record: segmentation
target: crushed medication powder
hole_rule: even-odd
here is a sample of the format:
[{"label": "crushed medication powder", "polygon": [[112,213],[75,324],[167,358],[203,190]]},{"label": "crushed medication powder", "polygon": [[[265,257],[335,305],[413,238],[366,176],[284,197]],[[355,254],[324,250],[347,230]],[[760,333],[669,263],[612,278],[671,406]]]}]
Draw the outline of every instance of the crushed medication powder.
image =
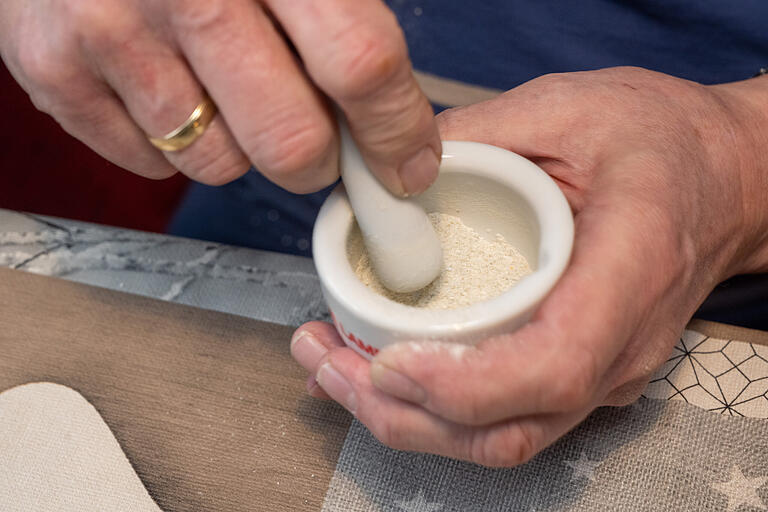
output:
[{"label": "crushed medication powder", "polygon": [[440,275],[429,285],[419,291],[408,293],[395,293],[384,287],[378,279],[363,245],[362,235],[356,226],[351,234],[350,248],[357,248],[362,254],[355,267],[355,272],[360,281],[377,293],[391,300],[413,307],[438,310],[459,308],[496,297],[513,286],[523,277],[531,273],[531,269],[525,257],[498,233],[493,240],[488,240],[466,225],[457,217],[442,213],[429,213],[428,216],[435,229],[443,250],[443,268]]}]

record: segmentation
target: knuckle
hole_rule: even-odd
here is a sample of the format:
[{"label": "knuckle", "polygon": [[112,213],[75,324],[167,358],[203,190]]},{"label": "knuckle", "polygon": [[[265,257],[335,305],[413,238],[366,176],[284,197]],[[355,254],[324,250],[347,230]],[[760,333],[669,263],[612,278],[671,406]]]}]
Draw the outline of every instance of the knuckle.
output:
[{"label": "knuckle", "polygon": [[50,98],[46,95],[42,94],[38,91],[33,90],[29,94],[30,99],[33,105],[38,111],[46,113],[52,115],[54,110],[53,103]]},{"label": "knuckle", "polygon": [[214,164],[200,170],[193,169],[192,173],[196,173],[197,181],[212,186],[218,186],[226,184],[241,176],[247,169],[248,165],[243,165],[242,161],[222,156],[214,160]]},{"label": "knuckle", "polygon": [[486,425],[496,420],[500,412],[506,409],[509,396],[506,391],[500,392],[503,388],[496,385],[465,385],[457,386],[456,382],[472,382],[475,375],[503,375],[507,370],[505,364],[498,359],[487,358],[479,351],[471,350],[462,354],[461,358],[451,358],[451,371],[443,372],[436,367],[421,369],[418,381],[428,390],[430,410],[439,416],[458,424],[475,426]]},{"label": "knuckle", "polygon": [[466,130],[466,111],[467,107],[454,107],[440,112],[435,118],[442,138],[450,139],[453,133],[460,133],[464,130]]},{"label": "knuckle", "polygon": [[229,2],[226,0],[174,0],[169,3],[172,23],[177,29],[192,33],[209,32],[213,30],[219,31],[223,26],[227,26],[230,20],[230,15]]},{"label": "knuckle", "polygon": [[645,75],[649,73],[649,71],[643,68],[636,66],[632,66],[626,65],[624,66],[618,66],[611,68],[607,68],[605,71],[607,72],[624,74],[631,73],[639,75]]},{"label": "knuckle", "polygon": [[593,352],[585,349],[575,357],[568,359],[567,366],[563,368],[559,378],[555,380],[555,385],[551,388],[550,401],[550,406],[556,410],[561,411],[578,410],[586,407],[591,403],[598,385],[598,365],[597,360]]},{"label": "knuckle", "polygon": [[145,166],[130,168],[131,171],[148,179],[158,181],[166,179],[176,175],[179,171],[174,168],[160,168],[156,165],[149,165]]},{"label": "knuckle", "polygon": [[94,104],[89,105],[84,101],[80,104],[74,103],[57,103],[51,110],[53,115],[61,124],[64,129],[68,131],[78,131],[79,127],[88,126],[100,129],[106,129],[114,122],[113,113]]},{"label": "knuckle", "polygon": [[26,80],[33,89],[49,92],[54,90],[58,90],[63,82],[67,77],[68,73],[65,67],[58,64],[54,54],[46,45],[36,44],[31,42],[26,44],[21,44],[18,51],[18,56],[19,66]]},{"label": "knuckle", "polygon": [[517,425],[510,428],[508,435],[502,437],[501,445],[499,451],[500,453],[499,464],[505,466],[515,466],[523,464],[527,462],[537,454],[539,450],[538,440],[531,430],[524,425]]},{"label": "knuckle", "polygon": [[115,16],[115,6],[110,2],[69,2],[69,18],[75,27],[75,32],[85,48],[97,54],[103,54],[122,50],[124,45],[133,39],[137,32],[138,24],[130,12],[126,12],[121,16]]},{"label": "knuckle", "polygon": [[327,87],[331,95],[342,101],[353,101],[362,99],[373,94],[390,83],[407,69],[404,65],[407,61],[407,50],[403,39],[398,32],[375,33],[366,29],[350,30],[338,46],[349,49],[338,57],[337,68],[338,72],[332,75]]},{"label": "knuckle", "polygon": [[446,418],[459,424],[472,425],[481,425],[486,423],[486,412],[490,406],[485,401],[476,396],[467,396],[462,399],[453,398],[447,401],[440,414]]},{"label": "knuckle", "polygon": [[400,450],[404,450],[408,448],[407,442],[407,434],[402,426],[397,422],[387,418],[377,422],[369,428],[375,437],[383,444],[393,449]]},{"label": "knuckle", "polygon": [[246,150],[263,168],[262,170],[277,180],[290,182],[295,178],[314,166],[320,161],[332,143],[333,134],[330,129],[324,127],[319,123],[312,122],[297,116],[278,123],[272,123],[271,127],[260,134]]},{"label": "knuckle", "polygon": [[[209,147],[187,154],[192,156],[185,156],[184,161],[178,165],[186,175],[199,182],[213,186],[222,185],[234,180],[245,172],[248,168],[249,164],[241,155],[224,147],[219,147],[215,145],[209,145]],[[194,146],[188,149],[193,150]]]},{"label": "knuckle", "polygon": [[574,78],[572,74],[564,73],[550,73],[541,76],[531,81],[532,84],[535,83],[543,93],[547,94],[547,96],[561,94],[570,94],[571,92],[572,82]]},{"label": "knuckle", "polygon": [[82,39],[84,46],[98,53],[104,54],[120,47],[118,33],[112,25],[106,20],[97,16],[93,16],[92,19],[82,25],[80,30]]},{"label": "knuckle", "polygon": [[521,465],[531,460],[540,450],[540,442],[538,437],[534,434],[532,430],[524,425],[522,425],[517,428],[518,435],[508,448],[507,453],[512,457],[506,461],[514,465]]},{"label": "knuckle", "polygon": [[642,377],[637,379],[633,379],[615,388],[601,401],[601,405],[614,406],[622,407],[633,403],[639,399],[648,382],[648,377]]},{"label": "knuckle", "polygon": [[152,63],[148,61],[136,62],[132,69],[131,84],[137,99],[141,105],[142,115],[158,123],[170,123],[166,127],[168,132],[183,122],[183,117],[179,115],[180,106],[188,103],[185,97],[182,101],[177,95],[169,94],[169,90],[165,88],[163,82],[167,82],[162,76],[162,71]]},{"label": "knuckle", "polygon": [[57,118],[61,116],[76,117],[80,116],[84,106],[92,99],[93,93],[92,87],[86,86],[82,83],[81,78],[73,75],[73,67],[67,65],[52,52],[44,48],[26,48],[20,49],[19,60],[19,66],[26,89],[35,108]]},{"label": "knuckle", "polygon": [[171,62],[166,58],[145,59],[139,54],[123,55],[123,62],[130,75],[122,77],[121,91],[126,95],[128,108],[144,129],[155,135],[162,135],[174,129],[183,123],[202,96],[199,86],[187,80],[183,72],[179,73],[175,62]]},{"label": "knuckle", "polygon": [[666,76],[654,72],[647,69],[635,66],[615,66],[617,67],[605,68],[596,72],[612,77],[615,77],[622,80],[642,80],[657,75],[660,77]]},{"label": "knuckle", "polygon": [[479,433],[474,436],[471,448],[470,457],[471,461],[489,467],[509,467],[516,466],[526,463],[538,453],[539,449],[538,439],[532,430],[521,424],[512,424],[490,435],[486,433]]},{"label": "knuckle", "polygon": [[489,437],[478,432],[476,432],[471,438],[469,445],[469,454],[468,459],[472,462],[482,465],[491,465],[487,454],[496,452],[490,446]]}]

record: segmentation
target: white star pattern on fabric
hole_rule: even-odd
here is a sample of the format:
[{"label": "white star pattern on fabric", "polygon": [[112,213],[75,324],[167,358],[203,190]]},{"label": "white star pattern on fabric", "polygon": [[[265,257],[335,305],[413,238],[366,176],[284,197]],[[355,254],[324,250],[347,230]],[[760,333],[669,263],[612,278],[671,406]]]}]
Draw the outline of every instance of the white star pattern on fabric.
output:
[{"label": "white star pattern on fabric", "polygon": [[397,505],[403,512],[438,512],[444,508],[444,504],[427,502],[423,493],[423,489],[419,489],[416,497],[409,501],[399,501]]},{"label": "white star pattern on fabric", "polygon": [[767,510],[763,501],[758,495],[756,491],[768,481],[768,477],[764,477],[746,478],[738,466],[733,466],[731,470],[731,479],[727,482],[718,482],[711,484],[712,487],[726,495],[728,502],[727,512],[734,512],[739,510],[742,505],[748,505],[752,507],[756,507],[760,510]]},{"label": "white star pattern on fabric", "polygon": [[586,478],[592,481],[596,480],[593,474],[596,468],[600,465],[601,461],[591,461],[583,450],[578,460],[574,461],[566,460],[562,462],[573,469],[573,474],[571,478],[572,481],[582,478]]}]

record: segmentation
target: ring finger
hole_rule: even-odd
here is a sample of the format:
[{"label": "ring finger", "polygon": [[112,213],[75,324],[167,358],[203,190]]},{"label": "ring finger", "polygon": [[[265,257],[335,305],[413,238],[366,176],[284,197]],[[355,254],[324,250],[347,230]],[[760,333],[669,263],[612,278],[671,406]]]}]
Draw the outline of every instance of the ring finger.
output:
[{"label": "ring finger", "polygon": [[[110,36],[93,38],[101,44],[91,46],[86,49],[102,77],[121,99],[130,115],[145,134],[155,137],[161,137],[179,127],[203,99],[205,94],[203,88],[185,62],[172,47],[159,39],[141,21],[138,15],[125,14],[117,30],[113,25]],[[167,160],[184,174],[197,181],[211,185],[219,185],[233,180],[245,173],[250,165],[221,116],[216,115],[203,133],[187,147],[175,152],[163,152]]]},{"label": "ring finger", "polygon": [[277,27],[258,3],[251,0],[212,1],[208,0],[184,0],[162,4],[177,7],[167,14],[175,39],[195,72],[216,102],[240,146],[260,172],[283,188],[295,193],[313,192],[334,183],[338,176],[338,143],[335,125],[323,96],[309,81],[300,62],[290,50]]}]

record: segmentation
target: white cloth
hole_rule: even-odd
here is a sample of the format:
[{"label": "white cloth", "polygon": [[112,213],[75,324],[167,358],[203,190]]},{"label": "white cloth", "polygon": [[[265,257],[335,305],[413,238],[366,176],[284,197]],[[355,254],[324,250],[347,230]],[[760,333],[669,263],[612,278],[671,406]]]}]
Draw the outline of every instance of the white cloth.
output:
[{"label": "white cloth", "polygon": [[0,394],[0,508],[5,512],[47,512],[51,511],[103,512],[162,512],[144,487],[109,428],[96,410],[82,395],[67,387],[50,383],[35,383],[15,387]]}]

